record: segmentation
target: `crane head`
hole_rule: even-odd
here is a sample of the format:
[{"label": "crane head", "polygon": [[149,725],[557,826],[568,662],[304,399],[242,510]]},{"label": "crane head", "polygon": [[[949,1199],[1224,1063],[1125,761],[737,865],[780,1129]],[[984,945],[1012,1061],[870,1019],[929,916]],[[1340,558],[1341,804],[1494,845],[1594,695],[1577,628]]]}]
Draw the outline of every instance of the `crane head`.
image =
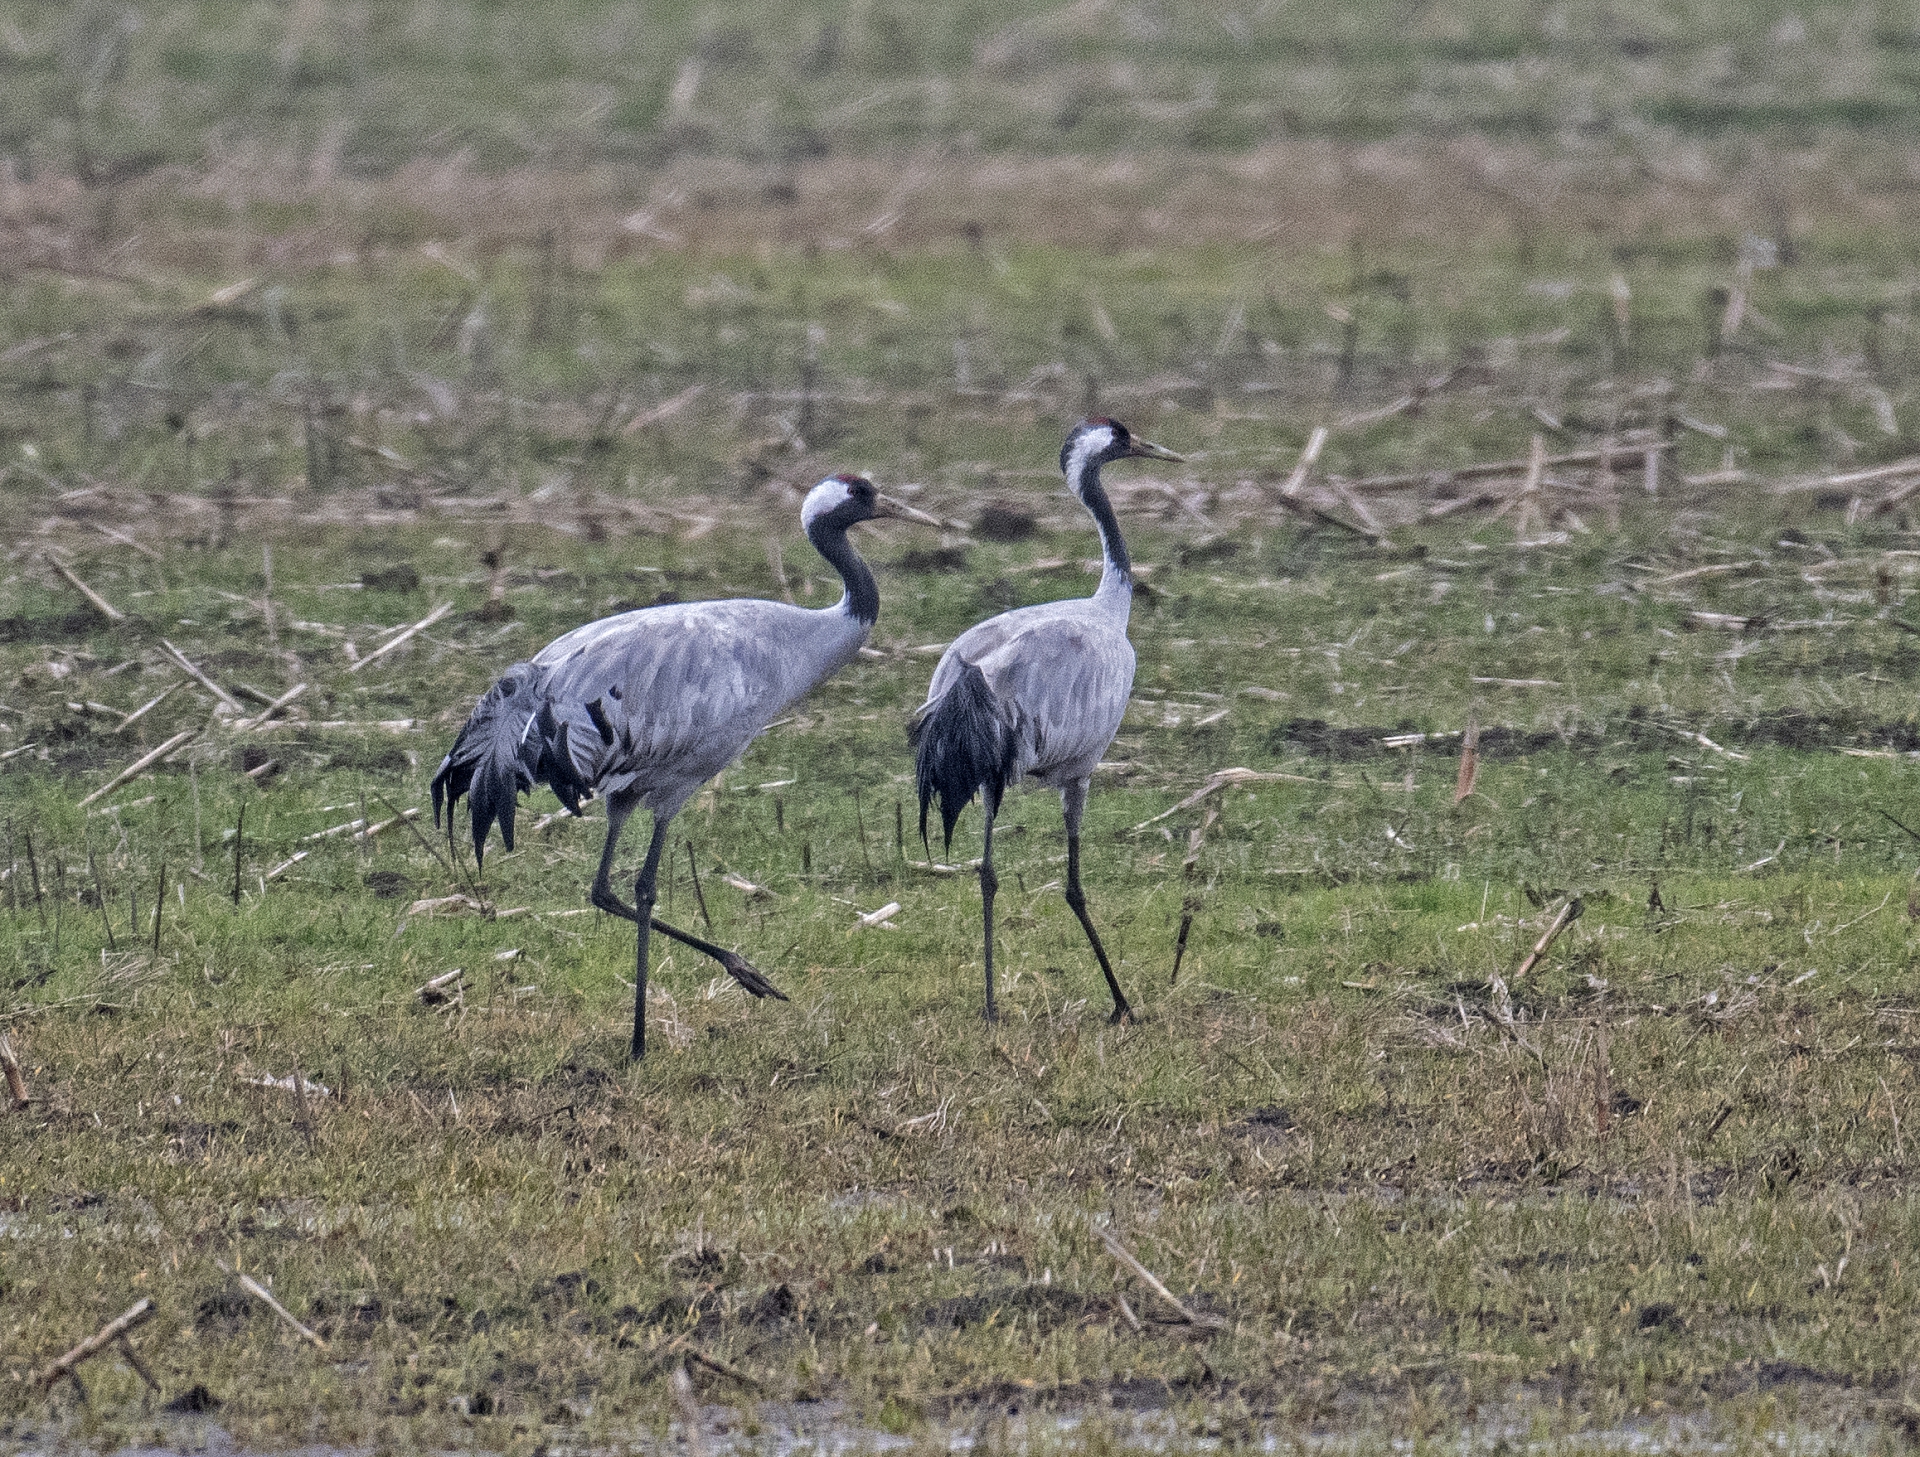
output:
[{"label": "crane head", "polygon": [[1083,421],[1070,432],[1062,448],[1060,463],[1062,470],[1077,490],[1082,473],[1086,468],[1129,457],[1149,458],[1178,462],[1185,458],[1162,446],[1135,436],[1121,422],[1105,417],[1097,417]]},{"label": "crane head", "polygon": [[817,526],[846,529],[857,523],[883,517],[910,520],[937,526],[942,524],[937,519],[879,492],[870,480],[853,473],[841,473],[825,478],[810,491],[802,507],[802,526],[811,534]]}]

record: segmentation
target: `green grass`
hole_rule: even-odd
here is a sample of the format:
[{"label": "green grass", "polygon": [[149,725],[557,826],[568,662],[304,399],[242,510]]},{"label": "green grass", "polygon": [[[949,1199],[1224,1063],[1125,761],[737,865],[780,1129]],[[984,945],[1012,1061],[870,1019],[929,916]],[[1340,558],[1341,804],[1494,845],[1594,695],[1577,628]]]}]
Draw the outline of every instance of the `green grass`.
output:
[{"label": "green grass", "polygon": [[[885,572],[878,644],[686,812],[717,936],[746,950],[794,1000],[756,1005],[662,945],[649,1061],[624,1061],[631,937],[582,905],[599,829],[563,822],[486,863],[495,918],[406,916],[408,902],[465,888],[399,831],[364,856],[338,838],[262,891],[256,877],[330,823],[413,803],[469,699],[501,664],[643,581],[695,594],[775,590],[756,529],[590,543],[549,530],[521,538],[511,631],[481,617],[484,575],[395,596],[316,589],[396,559],[459,568],[481,523],[283,534],[275,555],[276,625],[297,648],[311,720],[429,714],[413,735],[285,729],[263,736],[285,772],[255,789],[222,733],[90,819],[73,802],[132,753],[65,702],[137,703],[165,676],[140,643],[177,630],[228,680],[281,682],[259,611],[253,548],[170,548],[163,568],[111,546],[81,557],[83,575],[139,612],[132,631],[100,632],[50,586],[11,584],[14,741],[47,744],[6,766],[17,861],[31,829],[44,892],[5,917],[9,1027],[42,1104],[0,1122],[7,1365],[21,1373],[145,1292],[163,1309],[143,1344],[170,1396],[203,1382],[246,1438],[527,1447],[565,1432],[600,1441],[671,1416],[664,1374],[691,1347],[748,1370],[776,1397],[831,1400],[884,1431],[973,1421],[986,1404],[1175,1403],[1182,1423],[1419,1433],[1449,1431],[1490,1402],[1564,1430],[1683,1411],[1730,1432],[1906,1419],[1914,1218],[1903,1111],[1911,1098],[1912,842],[1875,810],[1915,822],[1899,761],[1833,752],[1912,743],[1899,681],[1910,638],[1885,622],[1762,636],[1729,668],[1724,635],[1679,631],[1684,609],[1764,598],[1783,620],[1819,607],[1778,522],[1723,523],[1723,552],[1772,559],[1763,574],[1596,598],[1596,585],[1679,565],[1652,514],[1576,550],[1471,550],[1500,533],[1432,529],[1423,561],[1387,562],[1285,526],[1250,525],[1242,554],[1180,568],[1185,533],[1139,522],[1138,556],[1162,567],[1135,620],[1140,693],[1089,811],[1089,892],[1143,1023],[1117,1030],[1057,886],[1061,848],[1053,801],[1022,796],[1002,819],[1002,1025],[978,1022],[977,890],[906,866],[892,828],[913,816],[901,727],[943,639],[985,610],[1073,587],[1020,564],[1084,548],[1084,529],[970,551],[960,572]],[[4,1384],[12,1437],[139,1431],[132,1372],[90,1367],[91,1411]],[[446,593],[466,610],[392,664],[349,679],[337,649],[288,622],[403,622]],[[1219,1335],[1185,1335],[1111,1266],[1085,1225],[1108,1216],[1173,1288],[1229,1322]],[[1457,730],[1473,705],[1486,729],[1478,797],[1453,807],[1454,751],[1381,748],[1389,729]],[[1565,891],[1588,909],[1504,1011],[1489,977],[1509,974]],[[214,1261],[255,1273],[331,1342],[305,1349],[234,1293]],[[1130,832],[1230,763],[1295,773]],[[249,1084],[294,1068],[334,1089],[302,1131],[288,1095]],[[460,1001],[429,1010],[412,989],[455,965],[469,969]],[[1889,563],[1835,518],[1810,533],[1844,558]],[[232,904],[229,825],[248,804],[242,903]],[[1475,689],[1469,677],[1552,674],[1559,690]],[[697,917],[682,847],[668,893],[675,918]],[[206,712],[182,701],[152,714],[151,743]],[[755,1394],[696,1368],[706,1399],[751,1407]],[[156,962],[147,941],[161,860],[171,888]],[[1196,917],[1179,984],[1167,985],[1183,905]],[[1597,1035],[1606,1030],[1609,1118],[1596,1126]],[[899,931],[854,930],[855,914],[892,900]],[[868,542],[881,563],[928,543],[903,531]],[[776,892],[753,902],[720,882],[723,866]],[[118,950],[90,895],[92,846]],[[812,569],[787,530],[788,571]]]},{"label": "green grass", "polygon": [[648,167],[685,155],[777,164],[932,146],[1030,155],[1155,148],[1227,153],[1286,138],[1372,142],[1423,129],[1635,149],[1650,125],[1693,136],[1765,132],[1795,144],[1809,137],[1911,133],[1914,115],[1913,23],[1894,7],[1699,4],[1546,10],[1514,4],[1441,3],[1408,13],[1378,0],[1329,12],[1286,7],[1063,8],[893,0],[846,13],[803,0],[739,11],[676,2],[638,14],[604,2],[512,8],[452,0],[359,10],[311,6],[274,10],[230,1],[185,12],[6,6],[0,138],[29,167],[133,173],[167,164],[199,166],[243,146],[359,179],[393,174],[420,156],[464,151],[484,167]]},{"label": "green grass", "polygon": [[[0,1120],[0,1443],[193,1440],[111,1355],[86,1367],[90,1405],[25,1375],[143,1294],[160,1312],[135,1338],[171,1400],[202,1386],[243,1442],[532,1452],[665,1436],[680,1363],[746,1439],[815,1418],[844,1432],[1110,1450],[1161,1411],[1169,1444],[1531,1438],[1573,1449],[1669,1428],[1751,1451],[1791,1442],[1893,1447],[1914,1430],[1914,984],[1915,520],[1795,479],[1914,455],[1920,384],[1905,170],[1915,39],[1886,7],[1321,7],[762,7],[749,26],[714,8],[534,7],[53,9],[0,3],[0,484],[12,528],[0,585],[0,753],[0,819],[0,1015],[39,1101]],[[799,491],[847,467],[960,525],[864,532],[885,603],[872,648],[694,802],[678,824],[665,908],[736,944],[793,998],[757,1004],[657,941],[652,1055],[627,1064],[632,937],[583,905],[601,824],[556,820],[472,877],[399,828],[364,850],[319,830],[412,807],[473,699],[504,666],[582,620],[664,598],[835,592],[794,525]],[[1137,696],[1088,811],[1087,888],[1140,1023],[1119,1029],[1059,887],[1064,848],[1053,800],[1013,799],[999,838],[1003,1023],[981,1025],[975,883],[920,868],[904,725],[942,644],[990,612],[1088,589],[1092,535],[1051,468],[1064,426],[1098,409],[1191,455],[1189,468],[1110,473],[1150,593],[1136,604]],[[1659,500],[1551,489],[1558,542],[1518,547],[1513,514],[1426,521],[1385,497],[1391,548],[1301,523],[1272,500],[1315,424],[1334,425],[1321,468],[1346,480],[1573,448],[1638,428],[1678,439]],[[83,810],[79,799],[212,707],[189,687],[122,735],[110,725],[173,679],[163,636],[229,684],[309,688],[282,726],[252,736],[209,725],[184,756]],[[1089,1231],[1103,1219],[1219,1332],[1174,1325]],[[262,1279],[329,1347],[305,1346],[241,1294],[222,1264]],[[444,600],[455,614],[363,674],[348,659]],[[52,550],[129,615],[109,628],[44,561]],[[1525,980],[1513,971],[1568,895],[1585,911]],[[1157,818],[1228,766],[1283,775]],[[991,504],[1032,514],[1034,534],[1006,544],[977,529]],[[1454,804],[1461,732],[1478,721],[1479,792]],[[331,1089],[307,1109],[254,1080],[298,1070]],[[1739,331],[1721,338],[1729,289],[1766,245]],[[979,850],[977,812],[933,858],[960,866]],[[409,910],[481,888],[490,915]],[[460,997],[430,1008],[415,989],[459,966]],[[1023,1435],[1009,1408],[1087,1422]]]}]

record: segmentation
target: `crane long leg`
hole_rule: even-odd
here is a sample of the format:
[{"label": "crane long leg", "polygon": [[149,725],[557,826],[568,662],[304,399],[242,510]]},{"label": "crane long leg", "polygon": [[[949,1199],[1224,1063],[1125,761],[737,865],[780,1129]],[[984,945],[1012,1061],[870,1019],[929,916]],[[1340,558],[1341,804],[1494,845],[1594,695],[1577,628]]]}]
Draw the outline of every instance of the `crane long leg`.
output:
[{"label": "crane long leg", "polygon": [[715,960],[732,978],[755,997],[790,1000],[756,968],[742,956],[656,919],[650,918],[650,928]]},{"label": "crane long leg", "polygon": [[994,995],[993,942],[994,921],[993,906],[998,883],[992,861],[992,846],[993,826],[997,808],[990,794],[983,796],[983,806],[986,810],[983,834],[983,853],[979,873],[983,910],[983,932],[985,975],[985,1020],[991,1024],[998,1019]]},{"label": "crane long leg", "polygon": [[[651,900],[646,909],[649,927],[716,960],[724,970],[756,997],[788,999],[744,957],[651,917]],[[623,804],[610,800],[608,806],[609,828],[600,863],[589,895],[593,906],[637,924],[642,920],[642,912],[622,901],[610,884],[613,857],[622,830],[635,805],[631,802]],[[649,849],[656,876],[661,846],[657,838],[665,832],[660,821],[655,823],[656,844]],[[636,1032],[636,1049],[643,1043],[643,1036]]]},{"label": "crane long leg", "polygon": [[614,855],[625,824],[635,807],[634,802],[615,799],[607,801],[608,827],[602,854],[589,894],[590,901],[596,908],[637,923],[640,915],[634,908],[625,904],[611,888],[610,878]]},{"label": "crane long leg", "polygon": [[1080,827],[1088,785],[1084,781],[1066,787],[1063,793],[1063,809],[1066,821],[1068,848],[1067,883],[1064,897],[1077,917],[1090,943],[1114,999],[1113,1023],[1127,1021],[1133,1016],[1132,1008],[1121,989],[1099,936],[1090,918],[1080,876]]},{"label": "crane long leg", "polygon": [[[630,1056],[637,1061],[645,1054],[646,997],[650,954],[651,914],[656,899],[657,873],[672,817],[656,816],[647,856],[635,882],[635,899],[637,911],[633,918],[637,922],[636,997],[633,1033]],[[610,858],[618,827],[610,827],[607,854]]]}]

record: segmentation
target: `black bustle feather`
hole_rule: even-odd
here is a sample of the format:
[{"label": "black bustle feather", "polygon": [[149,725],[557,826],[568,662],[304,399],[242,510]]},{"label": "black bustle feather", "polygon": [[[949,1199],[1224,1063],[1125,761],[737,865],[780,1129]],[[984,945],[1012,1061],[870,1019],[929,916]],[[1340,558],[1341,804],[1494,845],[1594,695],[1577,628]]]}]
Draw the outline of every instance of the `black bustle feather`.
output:
[{"label": "black bustle feather", "polygon": [[470,795],[470,815],[476,859],[483,861],[487,831],[497,820],[506,849],[513,850],[517,794],[531,790],[553,759],[556,736],[567,781],[578,782],[570,761],[564,758],[564,735],[554,735],[555,718],[550,705],[540,700],[539,689],[544,675],[530,664],[516,664],[481,698],[430,785],[436,828],[445,802],[448,833],[452,833],[453,814],[461,795]]},{"label": "black bustle feather", "polygon": [[950,847],[952,831],[963,808],[981,791],[989,815],[997,813],[1002,796],[1013,776],[1017,742],[1015,733],[977,664],[966,664],[950,689],[912,727],[909,738],[916,751],[920,834],[926,843],[928,810],[933,798],[939,797],[945,844]]}]

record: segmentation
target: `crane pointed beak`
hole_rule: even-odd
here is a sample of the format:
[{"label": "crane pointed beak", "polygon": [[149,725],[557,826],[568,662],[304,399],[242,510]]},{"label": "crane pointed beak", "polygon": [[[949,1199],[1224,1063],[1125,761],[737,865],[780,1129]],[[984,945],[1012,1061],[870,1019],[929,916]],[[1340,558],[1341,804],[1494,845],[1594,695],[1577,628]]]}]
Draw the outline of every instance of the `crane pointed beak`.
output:
[{"label": "crane pointed beak", "polygon": [[1127,454],[1132,457],[1148,458],[1174,462],[1184,462],[1186,457],[1150,441],[1135,438],[1131,441]]},{"label": "crane pointed beak", "polygon": [[937,518],[883,494],[875,494],[875,518],[896,518],[938,527],[947,525]]}]

